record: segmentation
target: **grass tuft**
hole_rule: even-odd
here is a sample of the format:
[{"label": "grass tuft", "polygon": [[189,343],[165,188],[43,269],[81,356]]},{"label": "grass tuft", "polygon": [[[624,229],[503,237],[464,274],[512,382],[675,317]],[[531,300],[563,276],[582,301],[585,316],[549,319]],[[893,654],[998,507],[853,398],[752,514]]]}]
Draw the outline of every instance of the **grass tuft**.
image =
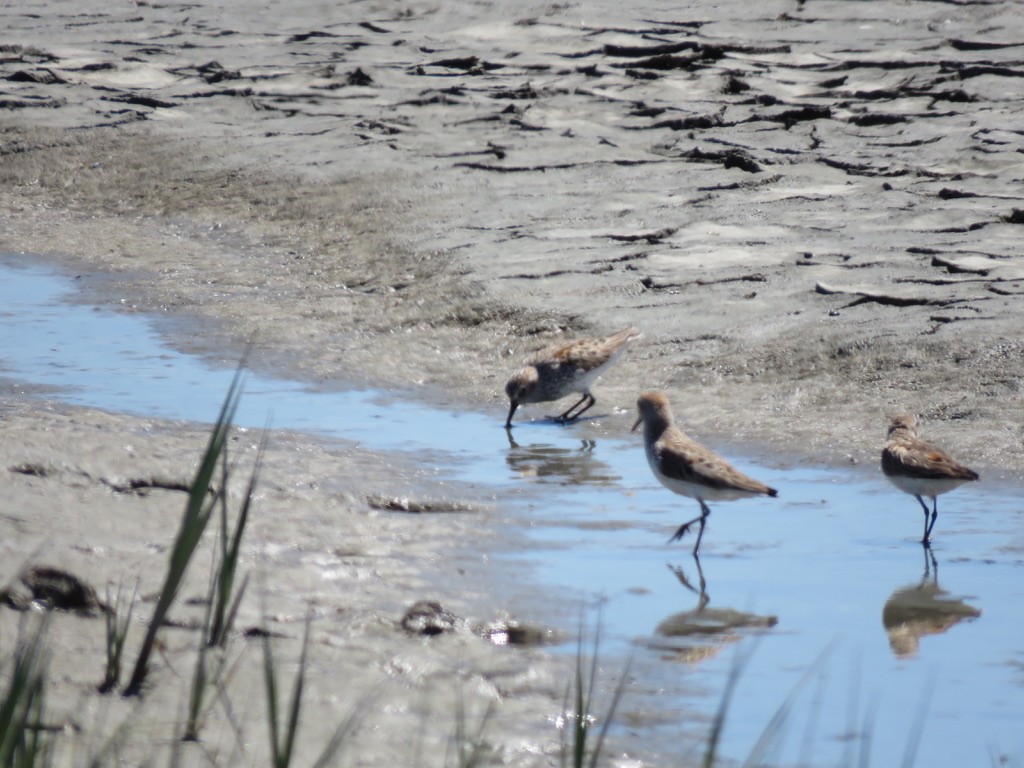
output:
[{"label": "grass tuft", "polygon": [[744,763],[744,766],[756,766],[770,764],[774,758],[769,756],[777,752],[785,733],[788,720],[797,698],[802,690],[819,670],[826,659],[831,653],[833,646],[829,645],[819,656],[804,672],[764,729]]},{"label": "grass tuft", "polygon": [[[313,615],[311,609],[306,616],[303,640],[291,697],[287,707],[287,720],[283,721],[278,692],[278,670],[274,659],[270,632],[265,632],[262,637],[264,652],[264,676],[272,765],[276,768],[287,768],[291,765],[299,729],[306,674],[308,667],[308,653]],[[313,768],[325,768],[332,763],[356,731],[363,713],[368,709],[365,700],[356,710],[340,723],[313,764]]]},{"label": "grass tuft", "polygon": [[145,637],[141,646],[131,678],[123,692],[125,696],[140,696],[149,668],[149,658],[155,645],[156,635],[165,620],[183,581],[189,565],[216,504],[218,496],[224,492],[223,488],[218,492],[211,489],[211,482],[219,460],[225,448],[229,432],[242,393],[242,379],[245,361],[244,356],[235,373],[219,415],[212,430],[208,444],[190,489],[181,525],[171,551],[167,573]]},{"label": "grass tuft", "polygon": [[[261,438],[256,458],[233,530],[228,529],[229,507],[228,502],[232,473],[226,443],[220,454],[221,488],[217,498],[221,521],[219,543],[211,563],[211,573],[201,634],[189,697],[188,715],[183,737],[187,741],[198,741],[202,723],[206,694],[210,685],[222,688],[226,659],[224,650],[248,582],[247,575],[235,590],[235,579],[243,536],[254,497],[268,436],[266,429]],[[209,666],[210,652],[214,649],[218,650],[212,671]]]},{"label": "grass tuft", "polygon": [[44,614],[42,619],[28,635],[19,632],[19,636],[13,655],[7,662],[10,667],[9,677],[0,702],[0,765],[4,768],[31,768],[35,766],[47,766],[52,764],[52,747],[44,721],[47,681],[46,672],[48,657],[45,640],[49,624],[48,615]]},{"label": "grass tuft", "polygon": [[[563,725],[560,762],[561,768],[595,768],[602,751],[606,737],[625,689],[632,661],[632,656],[627,660],[603,717],[595,713],[593,701],[598,681],[601,622],[599,610],[589,659],[584,648],[586,632],[584,619],[581,614],[580,627],[573,679],[567,688],[564,721],[569,730],[568,736]],[[572,708],[568,707],[571,698]]]},{"label": "grass tuft", "polygon": [[487,726],[494,713],[494,701],[489,701],[474,731],[470,733],[465,701],[465,692],[460,680],[458,695],[456,701],[455,724],[452,739],[446,761],[446,765],[450,765],[454,757],[454,768],[476,768],[486,763],[487,756],[490,752],[484,734]]},{"label": "grass tuft", "polygon": [[276,664],[274,659],[269,631],[263,635],[264,659],[264,674],[272,761],[275,768],[286,768],[290,765],[299,725],[307,662],[308,649],[312,617],[310,612],[306,617],[304,633],[298,668],[295,679],[286,723],[282,723],[279,707]]},{"label": "grass tuft", "polygon": [[193,672],[189,693],[187,717],[181,738],[182,741],[198,741],[202,720],[203,707],[210,678],[208,671],[209,648],[205,640],[210,623],[212,603],[210,599],[214,589],[214,581],[211,577],[211,584],[204,614],[203,630],[198,643],[196,663]]},{"label": "grass tuft", "polygon": [[106,665],[104,678],[98,687],[98,691],[105,694],[118,686],[122,668],[123,652],[133,613],[137,595],[138,580],[129,596],[125,595],[123,582],[119,585],[116,598],[112,601],[109,586],[107,592],[107,605],[109,609],[104,613],[106,636]]},{"label": "grass tuft", "polygon": [[747,648],[741,645],[736,652],[718,708],[712,722],[712,726],[708,736],[703,759],[701,765],[705,768],[712,768],[716,763],[716,759],[730,705],[736,687],[744,669],[749,662],[753,655],[756,645],[752,645]]},{"label": "grass tuft", "polygon": [[223,647],[227,636],[231,630],[242,598],[248,583],[247,575],[235,590],[235,581],[242,540],[255,494],[266,448],[269,429],[265,429],[262,435],[253,467],[233,530],[229,532],[228,519],[227,489],[230,477],[226,446],[222,458],[222,484],[220,526],[220,556],[217,567],[212,617],[207,636],[207,645]]}]

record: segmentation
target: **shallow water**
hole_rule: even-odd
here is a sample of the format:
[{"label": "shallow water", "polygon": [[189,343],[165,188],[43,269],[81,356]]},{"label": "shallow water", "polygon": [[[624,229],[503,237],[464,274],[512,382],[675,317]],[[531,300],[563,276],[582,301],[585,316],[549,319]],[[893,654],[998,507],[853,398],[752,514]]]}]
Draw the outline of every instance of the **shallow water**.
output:
[{"label": "shallow water", "polygon": [[[673,495],[653,481],[637,436],[625,432],[623,415],[565,427],[541,420],[518,422],[510,437],[501,426],[505,413],[452,412],[379,391],[325,389],[253,374],[249,376],[237,422],[258,427],[272,414],[273,426],[354,440],[370,449],[427,455],[437,476],[488,487],[515,530],[527,533],[533,550],[511,555],[531,566],[517,589],[520,600],[550,592],[559,599],[522,607],[536,620],[557,621],[573,633],[580,598],[603,600],[604,652],[613,655],[637,646],[634,679],[623,707],[631,723],[623,728],[675,764],[680,731],[701,733],[716,707],[738,653],[752,651],[731,704],[722,753],[744,759],[785,698],[804,680],[774,764],[853,764],[863,742],[856,735],[870,725],[871,764],[890,765],[900,762],[918,712],[925,714],[917,765],[987,765],[990,754],[1024,758],[1024,566],[1024,515],[1017,485],[988,482],[942,497],[932,562],[918,543],[923,518],[915,500],[889,486],[874,467],[824,468],[777,458],[738,459],[735,464],[780,490],[780,497],[714,505],[698,562],[689,554],[693,538],[670,546],[665,542],[680,523],[696,515],[697,503]],[[167,346],[152,318],[79,303],[74,281],[39,267],[15,266],[0,266],[0,375],[49,389],[70,403],[158,417],[208,421],[215,415],[232,374],[230,362],[220,367]],[[829,649],[820,665],[807,671]]]}]

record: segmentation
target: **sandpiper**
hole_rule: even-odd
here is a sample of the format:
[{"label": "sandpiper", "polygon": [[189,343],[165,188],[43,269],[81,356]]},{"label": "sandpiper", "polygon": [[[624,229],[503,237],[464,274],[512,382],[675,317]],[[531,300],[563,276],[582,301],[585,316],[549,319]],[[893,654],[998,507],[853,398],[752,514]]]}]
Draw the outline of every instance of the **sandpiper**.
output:
[{"label": "sandpiper", "polygon": [[505,388],[511,404],[505,427],[510,428],[513,415],[520,404],[554,401],[573,393],[581,393],[583,397],[555,419],[560,422],[574,420],[591,407],[596,401],[589,388],[622,354],[629,343],[642,335],[635,328],[626,328],[607,337],[582,339],[540,350],[529,357],[522,368],[511,377]]},{"label": "sandpiper", "polygon": [[719,455],[694,441],[675,425],[667,398],[662,392],[651,391],[642,393],[637,402],[639,417],[633,427],[633,432],[643,423],[646,454],[653,473],[662,484],[673,492],[696,499],[700,505],[701,515],[681,525],[668,543],[681,539],[693,524],[699,522],[700,528],[692,554],[697,555],[707,519],[711,512],[706,501],[730,500],[764,495],[776,497],[776,490],[740,472]]},{"label": "sandpiper", "polygon": [[[917,437],[918,418],[913,415],[899,415],[892,417],[881,458],[881,470],[893,485],[916,498],[924,509],[924,531],[922,543],[927,545],[937,517],[937,496],[953,490],[966,482],[979,480],[978,473],[959,463],[944,451]],[[931,511],[922,496],[931,497],[933,503]]]}]

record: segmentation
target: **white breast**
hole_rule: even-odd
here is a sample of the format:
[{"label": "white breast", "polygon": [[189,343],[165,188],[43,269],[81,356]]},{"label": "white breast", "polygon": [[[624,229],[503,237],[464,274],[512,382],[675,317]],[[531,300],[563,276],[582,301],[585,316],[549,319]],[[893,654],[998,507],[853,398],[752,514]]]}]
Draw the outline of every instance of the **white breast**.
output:
[{"label": "white breast", "polygon": [[964,479],[954,478],[915,478],[897,475],[886,475],[892,484],[906,493],[917,496],[926,496],[934,499],[938,495],[954,490],[968,481]]}]

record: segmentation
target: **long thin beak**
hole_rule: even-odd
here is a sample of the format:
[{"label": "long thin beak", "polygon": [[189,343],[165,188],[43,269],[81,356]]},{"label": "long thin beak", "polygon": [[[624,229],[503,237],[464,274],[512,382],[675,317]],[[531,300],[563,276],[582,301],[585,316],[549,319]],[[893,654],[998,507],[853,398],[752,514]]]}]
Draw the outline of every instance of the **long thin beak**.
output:
[{"label": "long thin beak", "polygon": [[512,401],[505,426],[506,429],[511,428],[511,424],[513,415],[517,409],[520,404],[516,401]]},{"label": "long thin beak", "polygon": [[633,426],[630,431],[635,432],[641,424],[643,420],[643,416],[639,416],[637,420]]}]

